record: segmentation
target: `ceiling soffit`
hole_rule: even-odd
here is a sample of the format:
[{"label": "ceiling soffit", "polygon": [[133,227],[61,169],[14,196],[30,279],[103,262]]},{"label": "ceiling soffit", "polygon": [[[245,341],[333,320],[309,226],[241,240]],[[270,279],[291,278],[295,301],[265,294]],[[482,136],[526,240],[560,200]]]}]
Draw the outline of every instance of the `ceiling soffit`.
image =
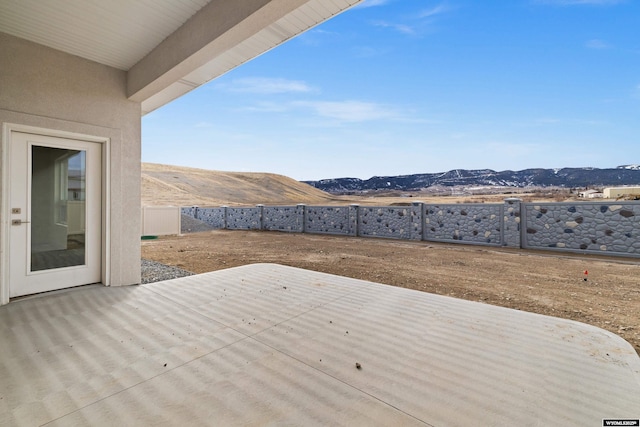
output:
[{"label": "ceiling soffit", "polygon": [[254,58],[351,7],[363,0],[102,0],[0,0],[0,31],[18,37],[128,72],[128,94],[131,99],[141,103],[143,115]]}]

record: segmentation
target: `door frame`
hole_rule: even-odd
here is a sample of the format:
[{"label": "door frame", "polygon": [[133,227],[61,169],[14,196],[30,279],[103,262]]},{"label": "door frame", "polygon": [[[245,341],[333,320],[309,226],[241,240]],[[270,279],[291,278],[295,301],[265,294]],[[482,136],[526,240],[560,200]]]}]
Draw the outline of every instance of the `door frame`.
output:
[{"label": "door frame", "polygon": [[8,303],[10,298],[9,267],[9,257],[11,252],[10,243],[10,235],[11,219],[9,203],[11,167],[10,156],[12,137],[13,132],[29,133],[38,135],[84,141],[102,144],[101,187],[102,191],[101,210],[102,219],[101,224],[101,283],[110,286],[110,235],[109,231],[110,217],[110,138],[71,132],[10,123],[4,123],[2,131],[1,161],[2,167],[1,179],[2,185],[2,197],[0,201],[0,214],[2,231],[0,235],[0,305]]}]

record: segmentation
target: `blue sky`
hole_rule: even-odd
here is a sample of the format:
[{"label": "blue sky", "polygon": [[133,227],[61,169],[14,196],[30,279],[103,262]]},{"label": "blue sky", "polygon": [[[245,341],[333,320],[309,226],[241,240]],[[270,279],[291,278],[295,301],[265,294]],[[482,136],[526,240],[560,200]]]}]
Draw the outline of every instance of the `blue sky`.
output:
[{"label": "blue sky", "polygon": [[217,170],[278,173],[300,180],[432,173],[456,169],[518,170],[537,167],[609,167],[640,162],[640,2],[636,0],[370,0],[352,9],[149,114],[142,119],[142,161]]}]

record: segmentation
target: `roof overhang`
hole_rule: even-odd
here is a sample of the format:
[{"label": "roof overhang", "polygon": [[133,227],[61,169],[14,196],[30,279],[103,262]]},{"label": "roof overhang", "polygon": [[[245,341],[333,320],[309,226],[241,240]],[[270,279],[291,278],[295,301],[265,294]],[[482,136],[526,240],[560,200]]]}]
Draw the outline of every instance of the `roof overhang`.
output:
[{"label": "roof overhang", "polygon": [[159,107],[273,48],[353,6],[363,0],[207,0],[156,0],[152,2],[87,0],[0,0],[0,31],[109,66],[127,71],[127,97],[141,103],[143,115]]}]

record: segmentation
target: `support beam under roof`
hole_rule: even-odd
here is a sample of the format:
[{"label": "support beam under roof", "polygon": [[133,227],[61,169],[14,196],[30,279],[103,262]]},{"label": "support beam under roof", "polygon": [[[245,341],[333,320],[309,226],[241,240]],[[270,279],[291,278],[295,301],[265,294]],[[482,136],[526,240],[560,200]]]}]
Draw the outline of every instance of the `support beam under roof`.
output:
[{"label": "support beam under roof", "polygon": [[158,108],[176,98],[252,59],[360,2],[362,0],[237,0],[233,2],[222,0],[213,0],[128,71],[128,95],[130,99],[141,102],[143,115]]}]

